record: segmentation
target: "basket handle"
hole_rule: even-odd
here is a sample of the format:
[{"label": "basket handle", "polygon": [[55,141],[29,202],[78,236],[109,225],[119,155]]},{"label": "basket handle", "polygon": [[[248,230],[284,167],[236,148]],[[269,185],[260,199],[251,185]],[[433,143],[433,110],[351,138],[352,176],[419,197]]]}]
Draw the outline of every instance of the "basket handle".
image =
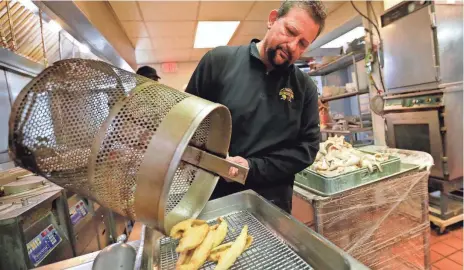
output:
[{"label": "basket handle", "polygon": [[[187,146],[187,147],[182,157],[182,160],[188,163],[223,177],[224,178],[237,182],[244,185],[248,174],[249,168],[240,165],[204,151],[192,146]],[[238,169],[238,174],[233,177],[229,176],[229,167],[234,167]]]}]

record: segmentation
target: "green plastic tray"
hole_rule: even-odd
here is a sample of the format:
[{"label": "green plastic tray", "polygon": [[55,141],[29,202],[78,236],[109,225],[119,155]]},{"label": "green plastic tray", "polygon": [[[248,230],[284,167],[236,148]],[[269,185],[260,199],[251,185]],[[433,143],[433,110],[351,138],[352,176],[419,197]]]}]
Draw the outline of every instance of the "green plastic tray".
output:
[{"label": "green plastic tray", "polygon": [[389,160],[380,163],[382,168],[382,172],[376,169],[371,173],[365,168],[360,169],[333,177],[326,177],[308,168],[299,173],[295,177],[295,182],[301,186],[309,188],[319,194],[324,196],[328,196],[345,191],[376,180],[391,176],[401,171],[401,160],[397,157],[390,157]]}]

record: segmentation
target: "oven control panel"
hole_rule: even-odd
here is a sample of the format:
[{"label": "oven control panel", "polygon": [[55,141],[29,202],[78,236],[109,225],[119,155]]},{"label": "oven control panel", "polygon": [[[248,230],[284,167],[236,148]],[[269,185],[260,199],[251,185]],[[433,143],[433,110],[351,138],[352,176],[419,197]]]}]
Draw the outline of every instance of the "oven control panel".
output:
[{"label": "oven control panel", "polygon": [[429,5],[431,5],[432,1],[403,1],[403,3],[399,4],[388,11],[385,14],[381,15],[381,22],[382,28],[420,9]]},{"label": "oven control panel", "polygon": [[62,240],[58,232],[54,227],[53,224],[51,224],[38,235],[29,242],[27,244],[27,249],[29,257],[33,265],[36,267],[60,244]]},{"label": "oven control panel", "polygon": [[70,216],[72,224],[75,225],[81,220],[84,219],[89,212],[83,200],[81,200],[69,209]]},{"label": "oven control panel", "polygon": [[415,96],[389,99],[385,100],[384,109],[385,111],[392,110],[399,110],[416,109],[435,108],[443,106],[443,97],[442,93],[437,95]]}]

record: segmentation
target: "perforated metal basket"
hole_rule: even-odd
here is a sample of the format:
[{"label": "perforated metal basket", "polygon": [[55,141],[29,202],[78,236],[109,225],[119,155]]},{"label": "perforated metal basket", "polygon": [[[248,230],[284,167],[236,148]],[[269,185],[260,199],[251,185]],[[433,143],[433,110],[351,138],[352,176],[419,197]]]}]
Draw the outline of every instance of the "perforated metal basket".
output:
[{"label": "perforated metal basket", "polygon": [[[57,62],[45,70],[27,85],[17,97],[10,116],[9,145],[11,155],[18,165],[43,176],[61,186],[94,200],[120,214],[142,222],[162,232],[168,232],[173,225],[181,220],[197,216],[208,200],[218,180],[218,175],[226,175],[231,164],[225,160],[230,142],[231,120],[228,108],[176,90],[138,75],[122,70],[100,61],[76,59],[71,59]],[[246,168],[238,166],[239,174],[234,180],[244,183],[247,172]]]}]

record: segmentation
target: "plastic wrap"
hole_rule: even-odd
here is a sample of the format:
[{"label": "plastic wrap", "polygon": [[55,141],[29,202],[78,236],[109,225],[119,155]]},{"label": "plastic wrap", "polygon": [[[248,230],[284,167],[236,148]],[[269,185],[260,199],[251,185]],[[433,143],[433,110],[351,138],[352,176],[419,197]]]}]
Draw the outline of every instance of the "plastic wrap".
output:
[{"label": "plastic wrap", "polygon": [[418,151],[406,150],[393,148],[389,148],[385,146],[370,145],[360,148],[360,150],[376,152],[381,153],[387,153],[394,156],[400,158],[402,163],[414,164],[420,166],[419,170],[425,169],[430,170],[434,163],[433,157],[429,154],[424,152]]},{"label": "plastic wrap", "polygon": [[372,269],[430,269],[429,248],[428,189],[428,182],[429,170],[412,172],[394,177],[329,197],[318,196],[299,188],[295,187],[295,194],[307,202],[313,207],[313,221],[309,224],[313,229],[338,246],[346,251],[355,258]]}]

